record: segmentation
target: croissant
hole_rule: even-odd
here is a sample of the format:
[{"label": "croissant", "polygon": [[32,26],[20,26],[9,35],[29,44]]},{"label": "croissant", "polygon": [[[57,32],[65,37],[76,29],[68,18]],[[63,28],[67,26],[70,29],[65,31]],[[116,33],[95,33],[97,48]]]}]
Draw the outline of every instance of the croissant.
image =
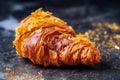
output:
[{"label": "croissant", "polygon": [[30,13],[32,14],[30,15],[24,19],[23,19],[19,25],[16,30],[15,39],[13,42],[13,44],[16,48],[16,50],[17,54],[25,58],[28,58],[35,64],[46,66],[55,66],[68,65],[72,66],[77,65],[92,65],[100,62],[101,58],[100,51],[94,46],[94,42],[92,42],[88,39],[87,39],[85,35],[81,34],[76,35],[75,31],[71,28],[73,27],[67,25],[67,23],[60,19],[52,15],[53,14],[47,11],[45,12],[41,9],[39,9],[34,12]]}]

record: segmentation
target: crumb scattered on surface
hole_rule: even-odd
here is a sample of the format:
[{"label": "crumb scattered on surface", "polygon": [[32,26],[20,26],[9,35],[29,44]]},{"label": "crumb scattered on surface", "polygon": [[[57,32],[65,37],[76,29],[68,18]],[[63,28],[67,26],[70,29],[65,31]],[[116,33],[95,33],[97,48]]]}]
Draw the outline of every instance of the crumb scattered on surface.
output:
[{"label": "crumb scattered on surface", "polygon": [[112,22],[114,23],[104,22],[105,23],[99,22],[94,22],[93,21],[92,26],[96,27],[100,27],[98,28],[102,27],[100,28],[104,27],[108,28],[114,31],[116,31],[120,30],[120,25],[116,24],[118,23]]},{"label": "crumb scattered on surface", "polygon": [[13,70],[9,68],[6,68],[6,74],[5,72],[4,77],[10,80],[46,80],[46,79],[42,77],[42,72],[40,70],[37,75],[32,75],[25,73],[18,72]]},{"label": "crumb scattered on surface", "polygon": [[115,49],[120,49],[120,47],[116,45],[115,44]]},{"label": "crumb scattered on surface", "polygon": [[118,33],[120,30],[120,25],[116,24],[118,23],[112,22],[114,23],[104,22],[105,23],[99,22],[93,22],[91,25],[94,29],[89,30],[84,34],[88,35],[86,36],[97,43],[96,46],[99,48],[103,47],[101,48],[107,48],[113,50],[117,50],[115,49],[119,50],[120,48],[120,34]]}]

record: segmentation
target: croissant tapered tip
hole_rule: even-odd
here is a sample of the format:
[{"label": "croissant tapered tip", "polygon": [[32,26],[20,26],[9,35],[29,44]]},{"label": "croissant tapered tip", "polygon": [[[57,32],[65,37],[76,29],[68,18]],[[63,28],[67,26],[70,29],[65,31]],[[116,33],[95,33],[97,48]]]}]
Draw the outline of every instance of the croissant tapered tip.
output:
[{"label": "croissant tapered tip", "polygon": [[81,63],[85,65],[91,65],[99,63],[101,60],[101,55],[98,49],[92,46],[87,46],[89,47],[84,47],[81,53]]}]

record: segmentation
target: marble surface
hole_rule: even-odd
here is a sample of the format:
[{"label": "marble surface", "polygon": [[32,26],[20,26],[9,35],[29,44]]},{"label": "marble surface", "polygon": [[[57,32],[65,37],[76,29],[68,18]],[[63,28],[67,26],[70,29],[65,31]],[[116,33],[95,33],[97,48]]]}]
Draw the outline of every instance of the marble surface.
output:
[{"label": "marble surface", "polygon": [[[0,13],[3,16],[0,16],[0,80],[120,80],[120,14],[119,16],[120,12],[119,8],[117,8],[117,6],[112,7],[108,6],[103,7],[95,5],[91,5],[87,6],[83,5],[84,6],[74,6],[62,8],[55,7],[49,6],[43,6],[44,10],[52,11],[54,15],[64,20],[74,28],[77,33],[81,32],[82,33],[86,33],[91,40],[96,42],[96,46],[100,49],[102,57],[102,61],[98,64],[93,66],[77,66],[73,67],[69,66],[55,67],[45,67],[38,65],[34,65],[30,60],[21,58],[21,57],[16,54],[15,49],[12,44],[12,42],[14,39],[15,32],[14,31],[20,21],[33,11],[38,8],[43,7],[38,4],[38,2],[25,2],[21,3],[15,2],[13,1],[6,3],[3,1],[2,5],[0,2],[1,7],[0,8],[2,10]],[[117,27],[117,29],[109,27],[109,26],[104,24],[104,22],[111,24],[115,22],[115,24]],[[99,26],[99,24],[101,25],[103,26]]]}]

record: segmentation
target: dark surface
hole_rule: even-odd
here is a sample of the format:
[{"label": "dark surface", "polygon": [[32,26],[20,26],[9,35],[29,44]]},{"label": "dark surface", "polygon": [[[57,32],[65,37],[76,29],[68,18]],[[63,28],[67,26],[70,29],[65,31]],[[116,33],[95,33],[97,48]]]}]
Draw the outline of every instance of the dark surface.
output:
[{"label": "dark surface", "polygon": [[[56,67],[44,67],[39,65],[35,65],[30,61],[28,59],[24,59],[17,55],[14,48],[12,44],[12,42],[14,39],[14,35],[15,35],[14,31],[5,29],[0,24],[0,80],[33,80],[31,79],[38,80],[120,80],[120,12],[119,7],[116,6],[118,5],[111,6],[99,5],[101,6],[95,5],[81,5],[74,6],[74,5],[67,7],[58,7],[60,6],[54,7],[57,5],[52,6],[48,5],[49,6],[42,5],[44,9],[44,10],[48,10],[53,12],[54,14],[67,22],[74,28],[77,33],[82,32],[80,33],[85,33],[91,40],[96,42],[96,45],[100,50],[102,56],[102,60],[99,64],[92,66],[78,66],[72,67],[68,66]],[[17,3],[20,1],[15,2],[12,0],[10,4],[9,2],[6,4],[1,6],[2,10],[0,14],[4,16],[0,16],[0,21],[7,19],[7,17],[11,15],[17,19],[19,21],[20,21],[29,14],[33,11],[39,7],[41,7],[38,2],[32,2],[37,5],[34,5],[30,6],[27,4],[31,4],[31,0],[27,0],[30,1],[27,3],[23,1],[24,2]],[[11,7],[18,4],[23,6],[24,8],[22,9],[18,8],[17,10],[12,8]],[[107,25],[104,23],[108,23],[113,26],[112,27],[112,28]],[[114,21],[117,26],[117,30],[116,28],[113,24]],[[4,4],[6,2],[2,1],[4,2],[0,4]],[[61,5],[61,1],[60,3],[56,3],[58,4]],[[95,0],[89,0],[90,2]],[[55,2],[51,2],[52,5]],[[11,23],[11,25],[13,24],[15,23]],[[3,6],[8,5],[5,7]],[[41,2],[44,3],[44,2],[45,1]],[[6,26],[9,27],[11,26]]]}]

